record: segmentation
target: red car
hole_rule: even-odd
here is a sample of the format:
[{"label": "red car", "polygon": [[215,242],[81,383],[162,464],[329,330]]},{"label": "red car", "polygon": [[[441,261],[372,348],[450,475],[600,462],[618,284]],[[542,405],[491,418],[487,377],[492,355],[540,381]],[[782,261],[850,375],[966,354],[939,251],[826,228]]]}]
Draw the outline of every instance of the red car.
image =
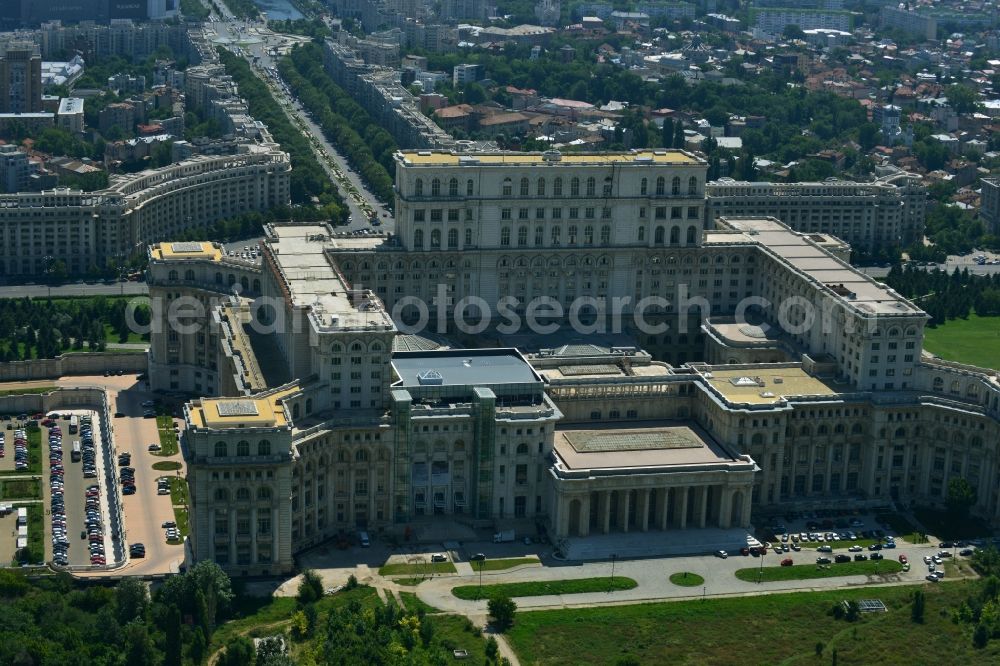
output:
[{"label": "red car", "polygon": [[899,562],[904,564],[908,562],[907,557],[905,554],[900,554],[898,558]]},{"label": "red car", "polygon": [[784,567],[785,566],[792,566],[794,561],[790,558],[785,558],[787,559],[782,560],[780,564]]}]

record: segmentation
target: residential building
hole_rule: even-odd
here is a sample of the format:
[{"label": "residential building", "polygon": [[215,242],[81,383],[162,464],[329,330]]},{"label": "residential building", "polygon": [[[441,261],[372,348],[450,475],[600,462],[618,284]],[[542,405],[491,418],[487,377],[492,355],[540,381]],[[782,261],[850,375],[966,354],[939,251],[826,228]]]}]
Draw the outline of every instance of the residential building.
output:
[{"label": "residential building", "polygon": [[852,30],[852,14],[846,10],[828,10],[806,9],[795,7],[757,7],[750,9],[750,24],[755,35],[765,38],[773,38],[780,37],[788,25],[795,25],[804,30],[809,29],[823,28],[844,31]]},{"label": "residential building", "polygon": [[56,116],[59,126],[71,132],[80,133],[84,132],[84,99],[68,97],[61,99]]},{"label": "residential building", "polygon": [[886,5],[881,8],[879,16],[881,28],[898,30],[907,34],[930,40],[937,39],[937,19],[933,16],[907,8]]},{"label": "residential building", "polygon": [[0,56],[0,90],[4,91],[0,98],[0,113],[38,113],[43,111],[42,107],[41,56],[36,45],[30,42],[12,42],[5,45]]},{"label": "residential building", "polygon": [[0,145],[0,186],[3,192],[19,192],[28,190],[32,169],[27,154],[12,145]]},{"label": "residential building", "polygon": [[979,214],[988,230],[993,234],[1000,234],[1000,179],[993,177],[980,179],[981,191],[981,205]]}]

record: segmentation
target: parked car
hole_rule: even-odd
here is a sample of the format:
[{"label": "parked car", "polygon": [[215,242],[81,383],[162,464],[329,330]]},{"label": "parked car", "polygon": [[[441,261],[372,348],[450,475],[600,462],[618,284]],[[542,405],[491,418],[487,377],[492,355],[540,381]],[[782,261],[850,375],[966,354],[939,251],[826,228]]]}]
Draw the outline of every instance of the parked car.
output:
[{"label": "parked car", "polygon": [[832,564],[831,563],[831,559],[827,557],[820,557],[816,558],[816,563],[820,565]]},{"label": "parked car", "polygon": [[780,565],[783,566],[792,566],[794,561],[790,558],[786,558],[781,561]]},{"label": "parked car", "polygon": [[837,563],[845,563],[851,561],[851,557],[846,554],[837,554],[833,560]]},{"label": "parked car", "polygon": [[728,552],[724,550],[719,550],[714,553],[716,557],[718,557],[722,559],[726,559],[728,556]]}]

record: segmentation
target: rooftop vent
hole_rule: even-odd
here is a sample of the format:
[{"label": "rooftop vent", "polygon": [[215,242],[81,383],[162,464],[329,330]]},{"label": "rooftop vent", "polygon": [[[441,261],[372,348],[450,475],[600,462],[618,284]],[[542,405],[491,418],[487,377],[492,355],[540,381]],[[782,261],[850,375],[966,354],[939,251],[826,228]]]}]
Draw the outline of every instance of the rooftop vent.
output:
[{"label": "rooftop vent", "polygon": [[557,150],[544,151],[542,155],[543,161],[550,162],[557,162],[561,161],[561,152]]},{"label": "rooftop vent", "polygon": [[432,386],[435,385],[443,385],[443,376],[437,371],[433,369],[422,371],[417,374],[417,378],[420,385]]}]

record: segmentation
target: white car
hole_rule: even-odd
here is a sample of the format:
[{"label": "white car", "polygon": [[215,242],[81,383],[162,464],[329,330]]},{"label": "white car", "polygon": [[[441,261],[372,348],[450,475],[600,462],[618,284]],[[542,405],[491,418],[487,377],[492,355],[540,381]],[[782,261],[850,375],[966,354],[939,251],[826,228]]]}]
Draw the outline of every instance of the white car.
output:
[{"label": "white car", "polygon": [[859,545],[855,545],[848,548],[849,553],[850,552],[860,552],[864,549]]}]

